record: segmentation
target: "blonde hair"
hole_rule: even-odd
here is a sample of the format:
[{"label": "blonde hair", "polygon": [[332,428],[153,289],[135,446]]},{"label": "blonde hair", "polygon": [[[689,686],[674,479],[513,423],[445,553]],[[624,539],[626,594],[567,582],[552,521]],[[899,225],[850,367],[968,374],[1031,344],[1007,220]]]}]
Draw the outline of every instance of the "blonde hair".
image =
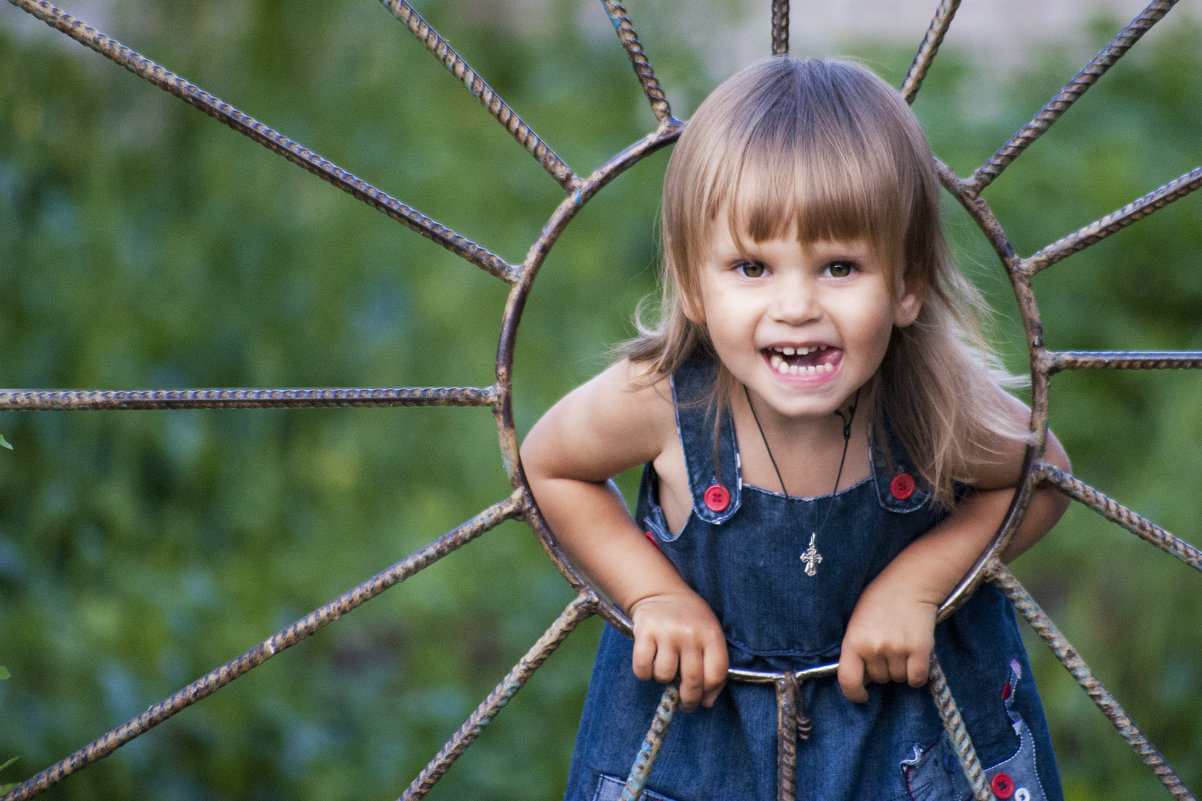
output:
[{"label": "blonde hair", "polygon": [[[1030,441],[1030,434],[1015,422],[996,386],[1011,383],[984,342],[975,310],[985,308],[980,295],[951,261],[939,217],[940,187],[930,146],[915,116],[898,92],[865,68],[849,62],[775,56],[748,67],[719,86],[691,117],[670,158],[663,191],[663,294],[659,323],[649,327],[640,320],[640,336],[623,347],[626,357],[646,365],[651,380],[667,376],[695,355],[713,356],[705,325],[689,319],[688,306],[700,303],[699,271],[716,217],[725,210],[734,237],[763,241],[796,231],[802,242],[866,238],[890,267],[889,281],[925,298],[916,322],[894,330],[886,356],[867,389],[874,440],[885,442],[886,423],[918,467],[938,503],[950,509],[954,502],[954,483],[975,462],[998,450],[999,440]],[[722,367],[715,397],[720,407],[728,404],[734,379]]]}]

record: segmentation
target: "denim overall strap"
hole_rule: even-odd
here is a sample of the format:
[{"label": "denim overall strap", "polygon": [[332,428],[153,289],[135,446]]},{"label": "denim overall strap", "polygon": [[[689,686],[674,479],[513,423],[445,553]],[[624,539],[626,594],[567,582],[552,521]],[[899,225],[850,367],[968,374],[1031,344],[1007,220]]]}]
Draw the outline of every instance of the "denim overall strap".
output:
[{"label": "denim overall strap", "polygon": [[[690,360],[677,370],[671,380],[676,411],[677,430],[683,448],[694,512],[698,518],[708,523],[722,523],[730,519],[741,507],[742,483],[735,430],[730,408],[723,408],[719,414],[714,391],[718,367],[714,361]],[[720,429],[716,435],[715,428],[720,419]]]},{"label": "denim overall strap", "polygon": [[873,440],[870,427],[870,456],[872,464],[872,473],[880,506],[886,511],[903,513],[917,510],[930,501],[930,490],[919,478],[920,474],[911,458],[890,426],[886,423],[884,442],[878,443]]}]

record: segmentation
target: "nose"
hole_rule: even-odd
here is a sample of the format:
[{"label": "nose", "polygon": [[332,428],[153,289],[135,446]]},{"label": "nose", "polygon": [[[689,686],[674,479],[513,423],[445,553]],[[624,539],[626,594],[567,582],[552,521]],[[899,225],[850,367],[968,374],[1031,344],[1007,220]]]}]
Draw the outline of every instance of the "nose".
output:
[{"label": "nose", "polygon": [[773,305],[774,316],[778,321],[790,325],[800,325],[816,318],[821,314],[821,306],[817,288],[806,276],[784,272],[774,288]]}]

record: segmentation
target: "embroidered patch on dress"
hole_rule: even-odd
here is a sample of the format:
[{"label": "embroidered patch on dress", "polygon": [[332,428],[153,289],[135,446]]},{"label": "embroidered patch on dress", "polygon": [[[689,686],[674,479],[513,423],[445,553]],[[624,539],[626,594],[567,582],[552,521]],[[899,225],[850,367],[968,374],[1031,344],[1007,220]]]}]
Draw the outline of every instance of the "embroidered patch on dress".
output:
[{"label": "embroidered patch on dress", "polygon": [[[1017,660],[1010,660],[1008,678],[1001,691],[1009,724],[1019,740],[1019,747],[1013,756],[985,770],[985,781],[993,797],[1002,801],[1046,801],[1046,794],[1038,777],[1034,739],[1025,722],[1014,708],[1016,690],[1022,675],[1021,667]],[[910,801],[941,801],[952,798],[972,798],[971,788],[949,736],[945,731],[936,743],[925,750],[916,744],[913,756],[902,761],[900,766]]]},{"label": "embroidered patch on dress", "polygon": [[1008,759],[986,770],[986,776],[990,788],[995,797],[1004,801],[1045,801],[1046,795],[1038,776],[1035,741],[1025,722],[1014,708],[1017,688],[1022,675],[1021,666],[1017,660],[1010,660],[1009,678],[1003,687],[1002,694],[1006,711],[1020,744],[1016,753]]}]

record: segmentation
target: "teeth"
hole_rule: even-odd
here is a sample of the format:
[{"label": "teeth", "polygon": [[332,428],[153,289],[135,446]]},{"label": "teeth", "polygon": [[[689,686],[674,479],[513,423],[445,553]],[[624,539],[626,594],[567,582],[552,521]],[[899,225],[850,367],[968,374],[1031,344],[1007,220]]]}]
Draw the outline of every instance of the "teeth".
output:
[{"label": "teeth", "polygon": [[832,364],[826,363],[819,365],[792,365],[786,362],[782,354],[789,355],[785,352],[789,349],[783,349],[778,352],[773,352],[770,358],[771,368],[782,375],[817,375],[821,373],[832,373],[834,368]]},{"label": "teeth", "polygon": [[828,346],[822,345],[814,346],[790,347],[787,346],[775,349],[776,351],[784,356],[805,355],[826,350]]}]

